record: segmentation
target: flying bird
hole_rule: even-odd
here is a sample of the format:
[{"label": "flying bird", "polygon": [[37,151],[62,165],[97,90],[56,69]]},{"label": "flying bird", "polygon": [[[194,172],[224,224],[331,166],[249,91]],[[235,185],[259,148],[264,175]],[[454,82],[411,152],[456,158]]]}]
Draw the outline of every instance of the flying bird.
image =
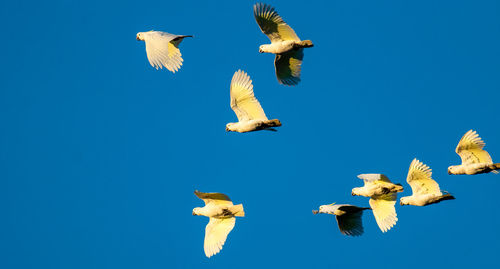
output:
[{"label": "flying bird", "polygon": [[247,74],[243,70],[238,70],[233,76],[231,81],[230,92],[231,101],[230,104],[238,119],[238,123],[228,123],[226,126],[226,131],[241,132],[239,133],[261,130],[266,130],[277,131],[272,128],[281,126],[281,123],[278,119],[268,120],[259,102],[254,95],[252,82]]},{"label": "flying bird", "polygon": [[429,167],[418,160],[415,159],[411,162],[407,177],[407,181],[411,188],[413,192],[411,196],[402,197],[400,200],[400,205],[407,205],[424,206],[440,202],[446,200],[451,200],[455,199],[452,195],[446,192],[442,192],[437,182],[432,179],[432,171]]},{"label": "flying bird", "polygon": [[289,86],[296,86],[300,81],[301,66],[304,55],[303,48],[314,47],[311,40],[301,40],[290,26],[285,23],[272,6],[261,3],[254,4],[254,16],[261,30],[270,39],[271,43],[259,46],[259,53],[271,53],[275,54],[275,62],[274,60],[276,75],[279,83]]},{"label": "flying bird", "polygon": [[382,174],[361,174],[357,177],[363,180],[365,185],[362,187],[352,188],[352,195],[370,197],[369,203],[377,223],[382,232],[385,232],[389,230],[395,225],[398,220],[395,208],[397,197],[397,192],[402,192],[403,188],[401,184],[395,184],[390,181],[388,177]]},{"label": "flying bird", "polygon": [[164,67],[174,73],[180,69],[183,61],[181,53],[178,47],[184,38],[188,37],[192,37],[192,35],[176,35],[159,31],[150,31],[146,32],[138,32],[135,38],[140,41],[145,41],[147,57],[151,65],[157,69]]},{"label": "flying bird", "polygon": [[493,163],[492,159],[488,152],[484,150],[485,143],[479,136],[476,131],[469,130],[460,140],[455,150],[457,154],[461,157],[462,163],[461,165],[455,165],[448,167],[448,174],[464,174],[471,175],[492,172],[498,174],[496,170],[500,169],[500,163]]},{"label": "flying bird", "polygon": [[206,255],[208,258],[220,252],[225,242],[228,235],[235,226],[235,216],[244,217],[245,213],[242,204],[234,205],[227,195],[220,193],[204,193],[196,190],[194,194],[205,202],[205,207],[198,207],[194,208],[192,214],[206,216],[210,218],[205,230],[204,250]]},{"label": "flying bird", "polygon": [[359,207],[347,204],[340,204],[336,205],[333,203],[329,205],[321,205],[318,210],[313,210],[313,214],[317,214],[322,213],[335,215],[340,231],[343,235],[352,236],[359,236],[363,234],[362,215],[363,211],[371,208],[365,207]]}]

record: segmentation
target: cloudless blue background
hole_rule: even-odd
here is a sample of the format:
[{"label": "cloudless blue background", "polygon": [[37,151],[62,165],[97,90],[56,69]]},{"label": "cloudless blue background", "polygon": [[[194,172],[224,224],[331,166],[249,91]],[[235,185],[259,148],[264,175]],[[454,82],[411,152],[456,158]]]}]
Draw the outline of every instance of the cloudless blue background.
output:
[{"label": "cloudless blue background", "polygon": [[[273,55],[258,53],[258,46],[269,42],[253,19],[253,1],[1,1],[0,20],[2,27],[0,79],[0,268],[224,268],[360,268],[423,268],[464,268],[498,266],[499,233],[498,195],[500,175],[448,176],[447,166],[461,162],[454,150],[461,136],[469,129],[478,130],[495,162],[500,162],[499,100],[500,96],[500,3],[496,1],[286,1],[268,1],[302,39],[311,39],[316,46],[305,50],[301,83],[296,88],[279,85],[274,75]],[[362,185],[356,174],[381,172],[405,186],[404,196],[412,193],[405,181],[410,161],[416,157],[431,167],[441,188],[454,194],[457,199],[426,207],[397,207],[399,222],[388,232],[382,235],[370,211],[363,215],[365,234],[357,239],[340,235],[333,216],[311,214],[320,205],[335,202],[368,206],[368,198],[351,196],[351,188]],[[239,218],[220,254],[207,260],[202,249],[206,217],[191,215],[192,208],[204,205],[192,192],[196,189],[206,192],[223,192],[245,207],[246,217]],[[278,132],[225,133],[225,123],[237,121],[229,105],[229,83],[236,69],[246,70],[253,80],[255,92],[269,118],[279,118],[283,123]],[[147,61],[144,43],[134,40],[137,32],[155,29],[177,34],[195,34],[180,45],[185,63],[177,74],[152,68]]]}]

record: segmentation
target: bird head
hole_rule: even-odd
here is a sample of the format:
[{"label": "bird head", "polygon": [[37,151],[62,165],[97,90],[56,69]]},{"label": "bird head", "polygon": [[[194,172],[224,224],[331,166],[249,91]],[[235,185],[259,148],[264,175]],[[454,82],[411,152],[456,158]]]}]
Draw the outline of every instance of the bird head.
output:
[{"label": "bird head", "polygon": [[333,206],[336,203],[331,203],[333,204],[325,205],[321,205],[319,208],[319,210],[313,210],[314,215],[315,214],[322,213],[326,213],[326,214],[330,212],[329,207]]},{"label": "bird head", "polygon": [[353,196],[360,195],[358,193],[358,189],[360,188],[357,187],[355,188],[353,188],[351,194]]},{"label": "bird head", "polygon": [[197,207],[193,209],[192,213],[193,217],[195,215],[200,215],[199,212],[199,210],[202,208]]},{"label": "bird head", "polygon": [[226,130],[225,128],[226,132],[227,132],[235,130],[233,128],[234,123],[229,123],[227,124],[226,125]]},{"label": "bird head", "polygon": [[259,48],[259,53],[263,53],[264,51],[265,45],[261,45]]},{"label": "bird head", "polygon": [[143,35],[140,31],[138,34],[137,32],[136,39],[139,41],[145,40],[143,39]]},{"label": "bird head", "polygon": [[401,197],[400,200],[400,205],[407,205],[409,204],[408,197]]},{"label": "bird head", "polygon": [[450,174],[454,174],[456,169],[456,167],[454,166],[449,166],[447,171],[449,175]]}]

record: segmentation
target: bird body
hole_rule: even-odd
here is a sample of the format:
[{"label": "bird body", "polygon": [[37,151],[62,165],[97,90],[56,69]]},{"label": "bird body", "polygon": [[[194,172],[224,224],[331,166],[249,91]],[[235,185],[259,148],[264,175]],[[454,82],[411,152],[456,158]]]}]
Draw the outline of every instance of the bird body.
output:
[{"label": "bird body", "polygon": [[401,205],[405,205],[424,206],[432,204],[438,203],[445,200],[451,200],[456,199],[450,194],[444,193],[429,193],[431,194],[416,195],[401,197],[400,202]]},{"label": "bird body", "polygon": [[311,40],[301,40],[290,26],[286,24],[282,18],[278,14],[272,6],[266,4],[258,3],[254,5],[254,17],[261,30],[270,40],[271,44],[260,45],[259,50],[260,53],[271,53],[275,54],[275,60],[274,62],[276,75],[278,82],[284,85],[291,86],[297,85],[300,81],[301,66],[304,56],[303,49],[314,46]]},{"label": "bird body", "polygon": [[281,126],[281,125],[280,121],[276,119],[270,120],[265,120],[257,119],[255,120],[251,120],[233,123],[228,123],[226,127],[226,131],[232,131],[241,133],[262,130],[268,130],[277,131],[272,127],[277,127]]},{"label": "bird body", "polygon": [[440,202],[446,200],[451,200],[455,199],[451,194],[441,191],[439,186],[437,182],[432,179],[432,171],[429,167],[418,160],[414,159],[410,165],[407,177],[407,182],[411,187],[413,192],[411,196],[403,197],[399,200],[401,205],[405,205],[424,206]]},{"label": "bird body", "polygon": [[319,207],[319,210],[313,210],[313,214],[331,214],[336,216],[336,218],[340,232],[345,235],[352,236],[358,236],[363,234],[362,216],[362,212],[371,208],[366,207],[359,207],[347,204],[341,204],[335,205],[334,203],[329,205],[323,205]]},{"label": "bird body", "polygon": [[260,46],[259,48],[259,52],[263,53],[282,54],[290,51],[294,49],[298,49],[311,47],[313,46],[312,41],[308,40],[301,41],[289,40],[286,40],[282,41],[277,41],[270,44],[265,44]]},{"label": "bird body", "polygon": [[165,68],[174,73],[179,70],[183,63],[182,55],[178,47],[184,38],[188,37],[192,37],[192,35],[175,35],[164,32],[151,30],[147,32],[138,32],[135,38],[140,41],[145,41],[147,57],[151,65],[157,69],[165,67]]},{"label": "bird body", "polygon": [[226,131],[232,131],[241,133],[262,130],[269,130],[276,131],[272,128],[281,126],[281,122],[277,119],[268,120],[259,102],[255,97],[253,90],[253,86],[249,76],[243,70],[238,70],[233,76],[230,87],[231,107],[238,119],[238,123],[228,123],[226,126]]},{"label": "bird body", "polygon": [[352,195],[357,196],[355,195],[369,197],[377,195],[382,195],[390,193],[402,192],[404,187],[400,184],[395,184],[390,181],[385,175],[381,174],[360,174],[357,178],[363,179],[365,184],[363,187],[357,187],[352,189]]},{"label": "bird body", "polygon": [[484,141],[479,136],[476,131],[470,130],[460,139],[455,151],[461,157],[462,163],[461,165],[455,165],[448,167],[448,173],[457,175],[462,174],[472,175],[491,172],[499,174],[496,170],[500,169],[500,163],[493,163],[491,156],[487,151],[483,149],[485,145]]},{"label": "bird body", "polygon": [[399,184],[394,184],[384,174],[361,174],[357,177],[364,180],[365,185],[362,187],[352,188],[352,195],[370,197],[369,203],[378,225],[382,232],[385,232],[391,229],[398,221],[397,214],[395,208],[397,197],[397,192],[403,192],[403,187]]},{"label": "bird body", "polygon": [[206,227],[205,231],[204,250],[207,257],[210,257],[220,252],[226,240],[228,235],[234,227],[236,218],[234,217],[243,217],[245,214],[242,204],[234,205],[227,195],[220,193],[206,193],[195,191],[195,195],[205,202],[205,207],[197,207],[193,209],[193,215],[199,215],[206,216],[210,218],[209,222]]}]

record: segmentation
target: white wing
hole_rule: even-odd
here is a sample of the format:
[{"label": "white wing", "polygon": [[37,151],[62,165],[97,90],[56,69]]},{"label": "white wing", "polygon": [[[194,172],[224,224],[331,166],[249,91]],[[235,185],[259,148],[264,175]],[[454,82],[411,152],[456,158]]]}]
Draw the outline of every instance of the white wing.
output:
[{"label": "white wing", "polygon": [[276,54],[275,59],[275,69],[277,78],[280,83],[285,85],[292,86],[297,85],[301,81],[300,77],[301,71],[301,66],[304,56],[302,47],[299,49],[293,50],[280,54]]},{"label": "white wing", "polygon": [[259,119],[268,120],[259,102],[254,95],[252,82],[247,74],[243,70],[238,70],[233,76],[230,87],[231,107],[237,116],[239,121],[250,120],[255,119]]},{"label": "white wing", "polygon": [[220,205],[229,206],[233,205],[232,201],[231,200],[227,195],[220,193],[204,193],[197,190],[194,191],[194,192],[196,196],[204,201],[206,205],[210,203],[212,203],[216,205]]},{"label": "white wing", "polygon": [[385,232],[391,229],[396,223],[398,219],[396,214],[395,205],[397,198],[397,193],[391,193],[384,195],[376,196],[372,197],[369,201],[370,207],[371,207],[377,223],[382,232]]},{"label": "white wing", "polygon": [[292,28],[286,24],[283,20],[274,9],[274,8],[266,4],[258,3],[254,5],[254,16],[262,32],[267,35],[271,42],[290,40],[300,41],[300,40]]},{"label": "white wing", "polygon": [[357,176],[358,178],[363,180],[365,184],[370,183],[376,183],[379,181],[391,183],[391,182],[388,177],[382,174],[378,174],[372,173],[374,174],[361,174]]},{"label": "white wing", "polygon": [[156,31],[151,31],[149,32],[142,33],[146,44],[146,50],[148,59],[151,65],[157,69],[164,67],[170,71],[175,73],[181,66],[183,61],[181,53],[178,47],[179,44],[185,36],[169,34],[164,32]]},{"label": "white wing", "polygon": [[235,226],[235,219],[233,216],[232,218],[220,219],[214,218],[210,218],[210,220],[206,227],[204,245],[204,250],[207,257],[210,257],[220,252],[225,242],[228,235]]},{"label": "white wing", "polygon": [[408,172],[407,179],[408,184],[411,186],[413,193],[418,195],[423,194],[429,194],[433,193],[441,195],[441,192],[438,183],[432,179],[432,170],[426,165],[416,159],[414,159],[411,164]]},{"label": "white wing", "polygon": [[456,153],[461,157],[462,161],[462,165],[472,164],[479,163],[486,163],[491,164],[493,163],[491,157],[487,151],[483,150],[483,148],[485,145],[484,141],[480,138],[476,131],[470,130],[461,138],[456,148]]}]

